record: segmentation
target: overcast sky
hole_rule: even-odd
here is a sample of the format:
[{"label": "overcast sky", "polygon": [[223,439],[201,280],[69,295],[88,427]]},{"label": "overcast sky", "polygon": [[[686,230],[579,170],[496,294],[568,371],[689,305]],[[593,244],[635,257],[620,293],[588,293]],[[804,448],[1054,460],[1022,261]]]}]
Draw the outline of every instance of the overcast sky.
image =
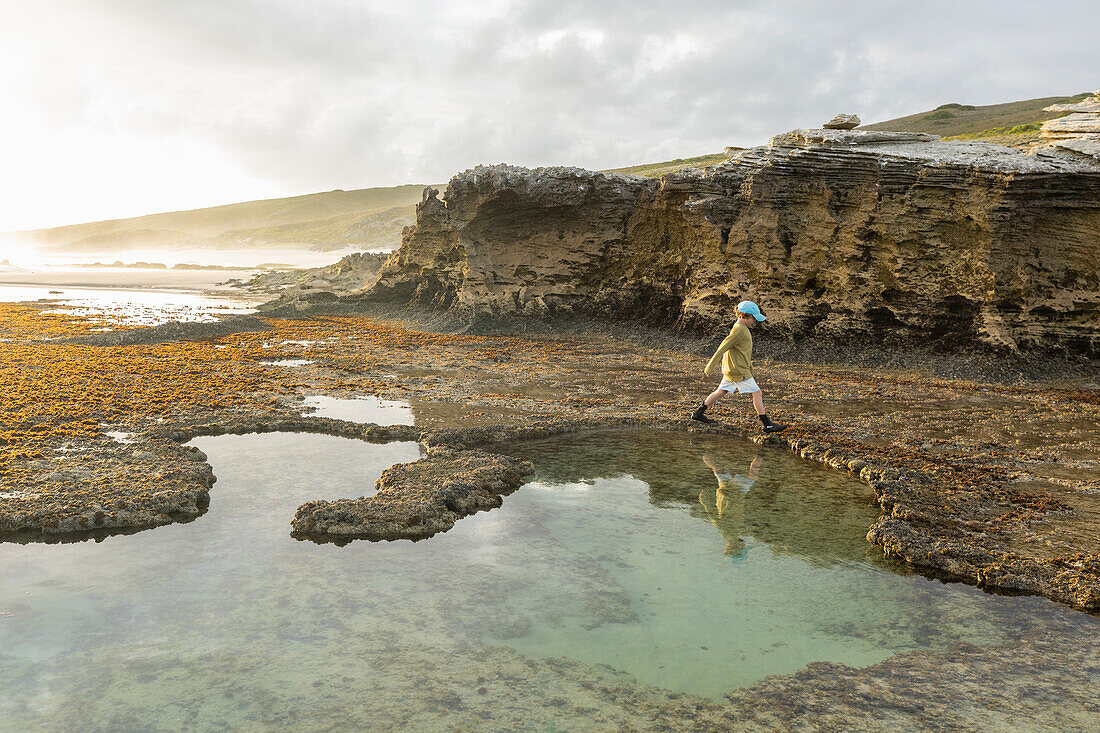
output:
[{"label": "overcast sky", "polygon": [[778,131],[819,125],[837,112],[852,112],[871,122],[929,109],[947,102],[985,104],[1093,90],[1100,86],[1100,2],[1046,2],[741,1],[407,0],[28,0],[0,5],[0,127],[4,150],[0,172],[0,231],[51,225],[334,189],[437,182],[478,163],[568,164],[597,169],[721,151],[724,146],[761,144]]}]

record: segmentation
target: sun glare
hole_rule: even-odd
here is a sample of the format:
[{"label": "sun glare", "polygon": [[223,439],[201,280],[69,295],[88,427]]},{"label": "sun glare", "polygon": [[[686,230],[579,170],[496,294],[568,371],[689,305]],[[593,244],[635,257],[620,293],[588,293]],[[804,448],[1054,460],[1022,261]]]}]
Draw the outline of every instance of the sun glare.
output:
[{"label": "sun glare", "polygon": [[6,263],[12,266],[26,267],[38,263],[40,259],[40,255],[34,247],[28,243],[19,241],[13,238],[8,239],[0,239],[0,264]]}]

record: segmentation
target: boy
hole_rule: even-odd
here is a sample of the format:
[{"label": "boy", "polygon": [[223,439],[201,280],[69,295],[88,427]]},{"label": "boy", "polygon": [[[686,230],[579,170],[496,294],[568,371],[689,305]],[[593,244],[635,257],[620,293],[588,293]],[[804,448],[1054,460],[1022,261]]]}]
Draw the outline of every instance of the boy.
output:
[{"label": "boy", "polygon": [[742,301],[736,307],[737,322],[705,367],[704,374],[710,375],[721,361],[723,379],[718,388],[703,401],[691,415],[692,419],[706,423],[716,422],[704,414],[706,409],[729,392],[734,391],[752,395],[752,401],[765,432],[779,432],[787,429],[784,425],[773,423],[766,413],[763,402],[762,392],[753,377],[751,358],[752,346],[751,327],[758,322],[763,322],[766,318],[753,301]]}]

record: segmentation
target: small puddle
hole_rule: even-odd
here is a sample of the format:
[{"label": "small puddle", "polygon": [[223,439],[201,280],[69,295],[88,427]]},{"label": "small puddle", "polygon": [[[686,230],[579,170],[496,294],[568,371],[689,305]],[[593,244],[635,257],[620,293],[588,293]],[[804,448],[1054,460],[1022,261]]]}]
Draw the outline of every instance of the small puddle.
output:
[{"label": "small puddle", "polygon": [[[728,690],[820,660],[863,666],[909,650],[955,650],[942,685],[958,684],[968,644],[984,647],[1058,637],[1070,644],[1096,637],[1100,622],[1037,597],[1009,598],[894,571],[862,537],[874,513],[867,488],[845,475],[736,440],[639,433],[580,435],[512,448],[536,461],[537,473],[498,509],[461,519],[451,531],[422,542],[319,544],[291,539],[289,522],[301,501],[367,495],[385,467],[420,456],[416,443],[371,444],[328,436],[276,434],[196,438],[218,476],[207,513],[192,523],[68,545],[0,543],[0,716],[11,730],[63,729],[77,718],[90,730],[413,729],[565,730],[620,727],[596,723],[637,714],[639,700],[654,700],[650,685],[718,700]],[[1088,686],[1090,672],[1026,649],[1036,694],[1054,694],[1043,684]],[[979,726],[983,709],[958,711],[960,727]],[[692,723],[663,715],[652,720],[679,730]],[[1015,721],[1043,719],[1041,709]]]},{"label": "small puddle", "polygon": [[341,399],[324,396],[312,396],[305,399],[304,403],[307,408],[314,408],[307,413],[319,417],[325,417],[360,423],[373,423],[379,425],[414,425],[414,416],[408,402],[387,400],[372,396],[368,396],[352,399]]}]

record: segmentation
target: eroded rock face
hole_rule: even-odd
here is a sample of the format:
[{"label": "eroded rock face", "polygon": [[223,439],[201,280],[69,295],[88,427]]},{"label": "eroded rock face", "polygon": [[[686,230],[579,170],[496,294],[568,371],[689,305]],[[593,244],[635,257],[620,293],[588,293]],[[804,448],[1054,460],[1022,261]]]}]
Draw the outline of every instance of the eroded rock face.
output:
[{"label": "eroded rock face", "polygon": [[382,267],[373,295],[440,307],[456,307],[478,312],[540,314],[556,309],[584,308],[584,301],[601,289],[600,275],[609,259],[628,247],[626,226],[640,197],[654,188],[654,182],[636,177],[591,172],[576,168],[545,168],[534,170],[509,166],[478,167],[453,177],[441,202],[434,189],[426,189],[424,200],[417,207],[417,226],[406,230],[401,249]]},{"label": "eroded rock face", "polygon": [[771,329],[788,335],[874,343],[937,340],[962,348],[980,344],[1014,350],[1025,348],[1100,353],[1100,164],[1069,152],[1045,151],[1032,155],[989,143],[945,141],[926,134],[801,129],[775,137],[768,146],[741,151],[719,166],[667,174],[656,180],[562,168],[479,167],[454,176],[441,200],[430,188],[417,211],[417,226],[406,229],[400,250],[382,267],[377,283],[365,296],[493,315],[581,313],[677,324],[699,331],[728,326],[735,302],[749,298],[763,305]]}]

